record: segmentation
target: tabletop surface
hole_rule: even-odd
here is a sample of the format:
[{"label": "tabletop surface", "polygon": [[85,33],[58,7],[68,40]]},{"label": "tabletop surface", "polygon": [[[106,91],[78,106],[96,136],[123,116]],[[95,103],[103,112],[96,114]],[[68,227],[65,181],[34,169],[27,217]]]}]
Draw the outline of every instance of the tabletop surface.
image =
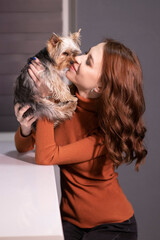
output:
[{"label": "tabletop surface", "polygon": [[4,142],[0,141],[0,187],[1,191],[0,202],[0,239],[33,239],[37,240],[46,239],[44,240],[53,239],[58,240],[63,239],[62,227],[61,222],[58,199],[55,179],[54,168],[53,166],[46,166],[36,165],[34,161],[34,152],[30,152],[23,154],[19,154],[15,149],[13,142]]}]

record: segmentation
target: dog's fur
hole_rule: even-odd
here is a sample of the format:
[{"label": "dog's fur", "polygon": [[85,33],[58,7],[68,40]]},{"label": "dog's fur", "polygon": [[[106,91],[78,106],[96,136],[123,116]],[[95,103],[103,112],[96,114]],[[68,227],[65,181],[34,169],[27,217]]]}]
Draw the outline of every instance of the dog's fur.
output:
[{"label": "dog's fur", "polygon": [[14,104],[19,103],[21,108],[25,105],[30,105],[31,107],[24,115],[23,117],[33,114],[34,116],[41,117],[47,117],[48,120],[54,121],[54,127],[61,121],[71,117],[76,108],[77,102],[77,98],[71,94],[68,85],[63,82],[62,79],[65,74],[65,69],[70,67],[71,64],[75,61],[74,57],[81,52],[79,47],[80,43],[80,29],[78,32],[74,33],[69,36],[65,37],[60,37],[53,33],[51,37],[47,43],[47,46],[35,55],[41,62],[45,68],[45,71],[42,71],[40,77],[44,84],[48,89],[51,96],[50,98],[42,98],[40,95],[34,82],[31,78],[28,72],[28,68],[29,64],[33,58],[28,59],[28,62],[21,71],[21,73],[18,77],[15,83],[14,94]]}]

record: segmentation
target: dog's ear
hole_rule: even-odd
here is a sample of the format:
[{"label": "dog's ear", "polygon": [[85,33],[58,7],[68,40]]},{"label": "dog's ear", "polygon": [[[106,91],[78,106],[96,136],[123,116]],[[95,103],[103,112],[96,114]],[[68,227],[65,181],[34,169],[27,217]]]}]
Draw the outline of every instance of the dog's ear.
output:
[{"label": "dog's ear", "polygon": [[62,41],[60,37],[54,33],[53,33],[49,41],[50,41],[53,46],[56,46],[56,44],[61,42]]},{"label": "dog's ear", "polygon": [[70,33],[70,35],[71,39],[77,44],[80,45],[81,43],[80,38],[82,37],[80,35],[81,29],[79,29],[78,32],[72,33]]}]

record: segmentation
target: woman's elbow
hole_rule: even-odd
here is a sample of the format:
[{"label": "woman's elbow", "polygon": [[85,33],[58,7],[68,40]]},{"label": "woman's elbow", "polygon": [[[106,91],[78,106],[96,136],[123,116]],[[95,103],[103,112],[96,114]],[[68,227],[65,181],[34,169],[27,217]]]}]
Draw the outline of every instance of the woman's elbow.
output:
[{"label": "woman's elbow", "polygon": [[26,148],[23,146],[15,145],[16,149],[19,153],[25,153],[33,149]]},{"label": "woman's elbow", "polygon": [[42,154],[35,154],[35,163],[39,165],[55,165],[55,164],[52,158],[50,157],[48,157]]}]

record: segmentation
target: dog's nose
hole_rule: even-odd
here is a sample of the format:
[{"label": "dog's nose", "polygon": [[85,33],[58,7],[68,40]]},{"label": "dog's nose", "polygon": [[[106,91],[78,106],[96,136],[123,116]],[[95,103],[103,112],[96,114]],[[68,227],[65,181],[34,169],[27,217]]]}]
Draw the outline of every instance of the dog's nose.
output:
[{"label": "dog's nose", "polygon": [[74,63],[73,59],[72,61],[71,59],[70,64],[73,65]]}]

